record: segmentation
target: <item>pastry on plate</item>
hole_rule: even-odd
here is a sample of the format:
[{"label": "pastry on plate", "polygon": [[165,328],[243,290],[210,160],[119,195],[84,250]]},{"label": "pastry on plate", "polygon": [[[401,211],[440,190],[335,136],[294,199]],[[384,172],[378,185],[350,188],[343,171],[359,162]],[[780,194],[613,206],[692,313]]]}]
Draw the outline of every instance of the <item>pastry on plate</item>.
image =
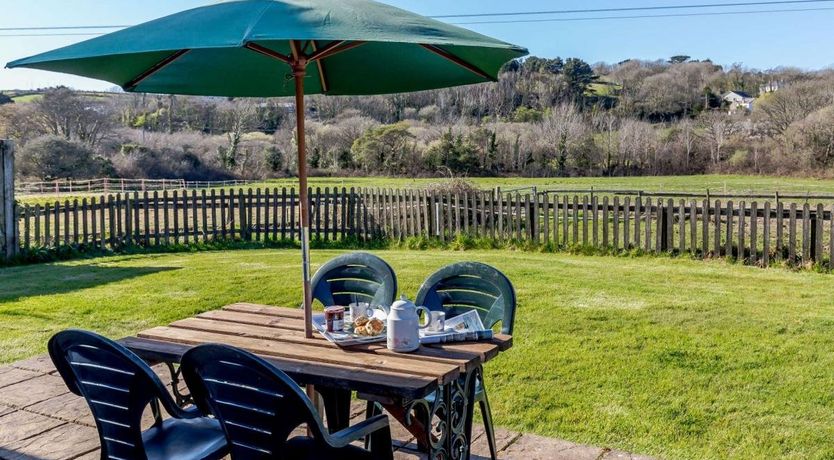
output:
[{"label": "pastry on plate", "polygon": [[380,320],[376,318],[373,318],[366,324],[365,329],[370,331],[372,333],[369,335],[377,335],[381,334],[384,329],[384,323]]},{"label": "pastry on plate", "polygon": [[361,316],[355,320],[354,323],[357,328],[359,327],[363,327],[370,321],[368,317],[366,316]]}]

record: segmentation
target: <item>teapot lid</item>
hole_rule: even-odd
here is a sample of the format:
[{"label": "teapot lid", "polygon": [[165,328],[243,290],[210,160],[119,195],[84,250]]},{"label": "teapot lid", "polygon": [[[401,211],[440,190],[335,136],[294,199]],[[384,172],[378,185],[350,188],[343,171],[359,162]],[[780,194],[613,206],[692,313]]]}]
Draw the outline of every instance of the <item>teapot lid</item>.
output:
[{"label": "teapot lid", "polygon": [[400,298],[400,300],[394,302],[391,307],[393,309],[397,309],[416,308],[415,304],[409,300],[407,296],[403,294]]}]

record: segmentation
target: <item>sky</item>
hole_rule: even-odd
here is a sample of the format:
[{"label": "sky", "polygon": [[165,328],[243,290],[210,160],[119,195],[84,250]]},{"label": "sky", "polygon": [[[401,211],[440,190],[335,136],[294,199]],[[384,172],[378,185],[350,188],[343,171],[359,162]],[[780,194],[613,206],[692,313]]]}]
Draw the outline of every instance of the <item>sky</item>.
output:
[{"label": "sky", "polygon": [[[834,66],[834,26],[834,1],[802,5],[744,6],[708,9],[617,13],[579,13],[549,17],[570,18],[598,18],[593,20],[503,24],[470,24],[463,26],[505,41],[527,47],[533,55],[544,57],[578,57],[592,63],[603,61],[613,63],[629,58],[662,59],[681,54],[726,65],[737,63],[760,70],[789,65],[809,70]],[[137,24],[186,9],[213,3],[209,0],[40,0],[36,1],[0,0],[0,28]],[[671,5],[690,5],[700,3],[729,3],[743,0],[515,0],[511,2],[494,0],[384,0],[388,3],[425,15],[504,12]],[[25,69],[0,69],[0,89],[31,89],[59,85],[88,90],[104,90],[112,88],[113,84],[66,75]],[[13,37],[8,35],[27,33],[50,33],[37,31],[17,32],[0,30],[0,67],[10,61],[91,38],[82,36],[42,37]],[[818,10],[758,14],[620,19],[597,19],[601,16],[690,13],[694,12],[805,9]],[[449,22],[502,20],[508,18],[479,18],[475,19],[444,19]]]}]

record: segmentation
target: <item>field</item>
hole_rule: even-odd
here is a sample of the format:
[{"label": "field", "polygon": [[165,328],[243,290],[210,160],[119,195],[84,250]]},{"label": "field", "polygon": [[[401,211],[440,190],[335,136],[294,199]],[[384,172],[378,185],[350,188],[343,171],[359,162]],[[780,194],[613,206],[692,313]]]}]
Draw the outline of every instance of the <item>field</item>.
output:
[{"label": "field", "polygon": [[42,99],[43,96],[39,94],[30,94],[26,95],[18,96],[12,98],[15,103],[27,103],[34,102],[38,100]]},{"label": "field", "polygon": [[[510,428],[674,459],[739,458],[831,458],[834,454],[834,354],[834,308],[830,276],[781,270],[764,270],[714,262],[649,257],[621,258],[514,252],[381,251],[398,273],[402,292],[413,295],[424,277],[444,264],[463,259],[485,261],[505,271],[517,286],[519,304],[514,348],[487,367],[490,394],[497,423]],[[50,334],[65,327],[90,328],[116,338],[239,300],[293,306],[300,298],[298,252],[293,250],[251,250],[114,257],[0,269],[0,320],[5,328],[0,338],[0,362],[6,363],[41,353]],[[313,251],[313,262],[318,265],[338,253],[332,251]]]},{"label": "field", "polygon": [[[506,190],[535,186],[544,189],[612,190],[673,191],[725,193],[773,192],[788,193],[834,194],[834,179],[792,178],[765,176],[719,175],[702,175],[700,176],[666,176],[599,178],[474,178],[468,179],[479,187],[489,189],[500,187]],[[444,179],[430,178],[425,179],[378,177],[310,177],[310,187],[343,187],[418,188],[427,187],[444,181]],[[35,204],[55,203],[53,201],[95,196],[101,194],[73,194],[71,195],[43,195],[18,197],[22,203]],[[252,188],[281,187],[297,187],[297,178],[287,178],[256,183],[248,186]]]}]

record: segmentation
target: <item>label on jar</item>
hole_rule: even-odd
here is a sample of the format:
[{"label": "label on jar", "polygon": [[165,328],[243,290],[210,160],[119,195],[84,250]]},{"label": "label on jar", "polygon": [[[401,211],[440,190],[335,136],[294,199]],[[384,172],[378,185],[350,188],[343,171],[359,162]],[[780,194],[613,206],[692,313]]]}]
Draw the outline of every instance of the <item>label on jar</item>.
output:
[{"label": "label on jar", "polygon": [[332,320],[332,327],[333,331],[338,332],[340,332],[344,330],[344,320],[342,319],[337,318]]}]

